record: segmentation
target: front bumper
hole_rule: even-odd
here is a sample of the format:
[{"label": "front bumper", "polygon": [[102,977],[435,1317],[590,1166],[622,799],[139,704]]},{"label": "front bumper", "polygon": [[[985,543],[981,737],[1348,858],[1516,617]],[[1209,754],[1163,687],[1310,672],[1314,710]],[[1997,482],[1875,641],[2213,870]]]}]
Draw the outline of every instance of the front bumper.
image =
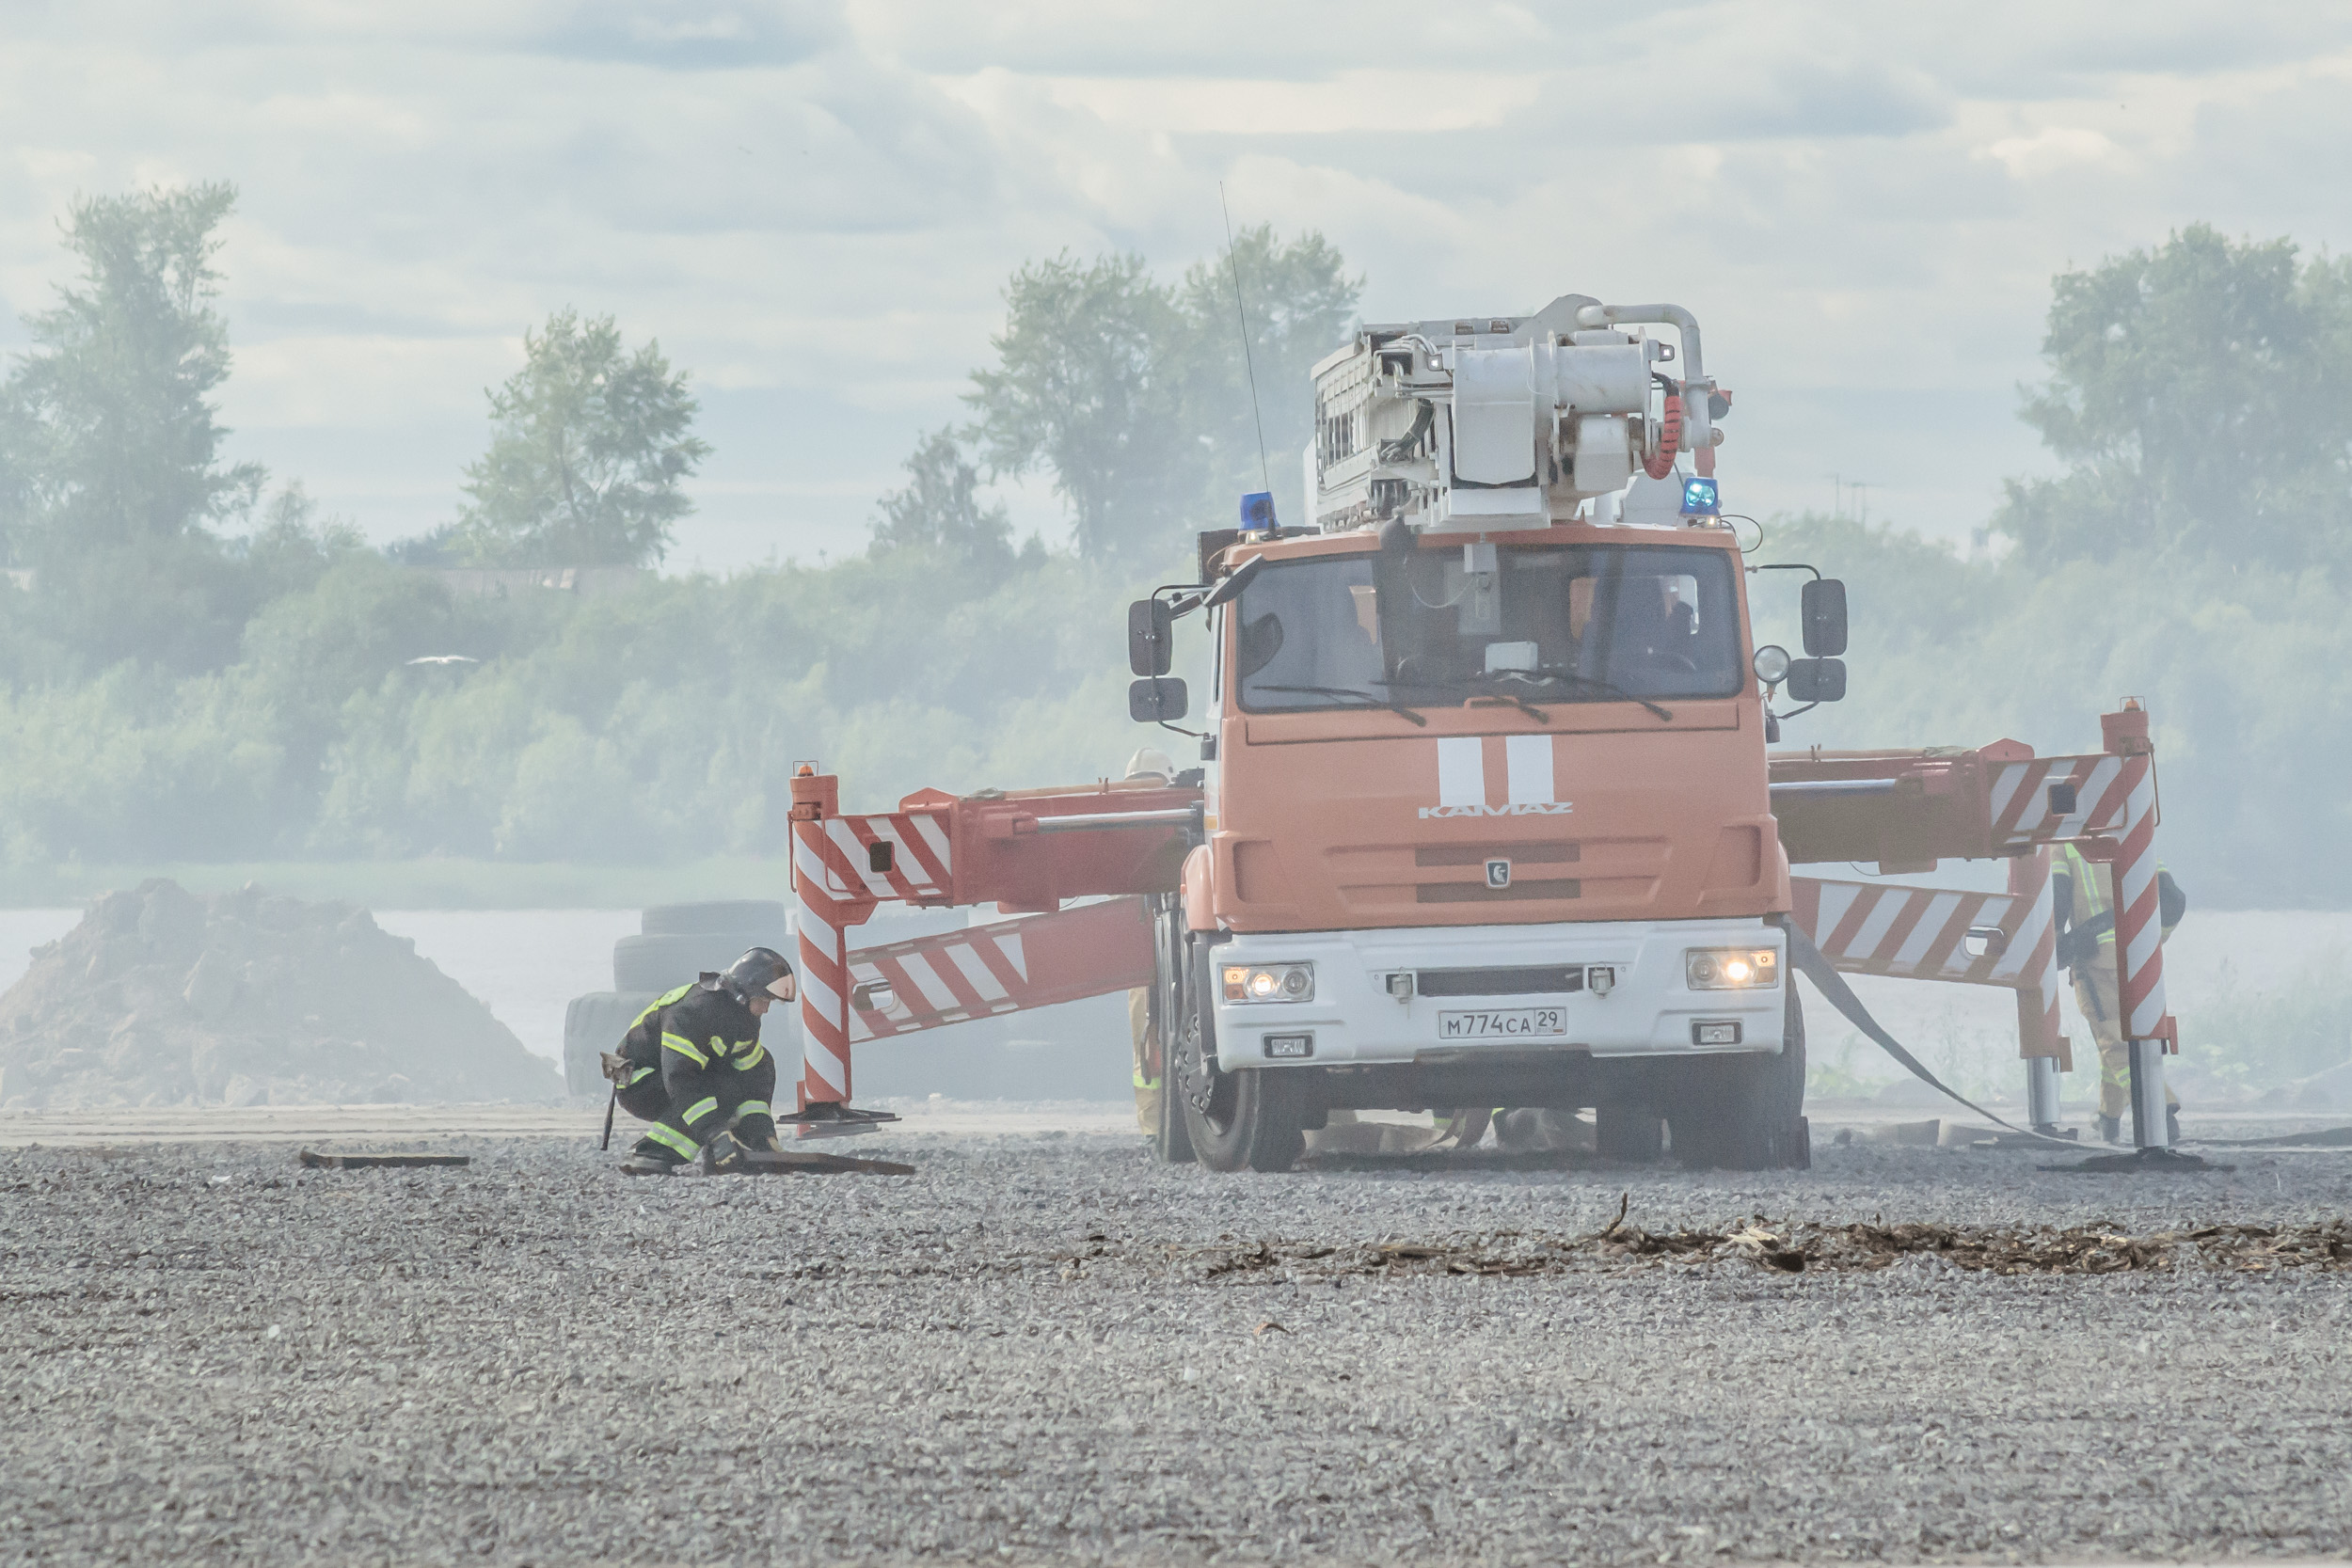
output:
[{"label": "front bumper", "polygon": [[[1568,1051],[1596,1057],[1687,1056],[1732,1051],[1779,1053],[1783,1040],[1788,968],[1784,932],[1759,919],[1605,922],[1237,935],[1208,951],[1214,966],[1312,962],[1316,992],[1308,1003],[1229,1002],[1214,985],[1218,1066],[1226,1071],[1267,1067],[1465,1063]],[[1395,997],[1387,989],[1390,975],[1404,973],[1590,967],[1613,971],[1610,990],[1508,991]],[[1778,984],[1744,990],[1694,990],[1686,984],[1684,953],[1692,947],[1772,947],[1780,951]],[[1465,1038],[1457,1018],[1450,1034],[1441,1014],[1520,1014],[1532,1008],[1549,1015],[1539,1022],[1559,1031]],[[1306,1055],[1297,1054],[1299,1036],[1311,1036]],[[1267,1036],[1289,1037],[1269,1048]]]}]

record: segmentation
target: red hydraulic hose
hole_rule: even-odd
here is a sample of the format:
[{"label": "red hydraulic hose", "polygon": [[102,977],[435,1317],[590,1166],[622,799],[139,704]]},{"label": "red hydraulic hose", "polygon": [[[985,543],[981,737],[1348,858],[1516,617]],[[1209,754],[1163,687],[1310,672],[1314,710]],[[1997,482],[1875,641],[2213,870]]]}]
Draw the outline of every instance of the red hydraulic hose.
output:
[{"label": "red hydraulic hose", "polygon": [[1664,480],[1674,471],[1675,460],[1682,435],[1683,406],[1679,390],[1668,383],[1661,424],[1661,438],[1658,449],[1645,463],[1645,472],[1654,480]]}]

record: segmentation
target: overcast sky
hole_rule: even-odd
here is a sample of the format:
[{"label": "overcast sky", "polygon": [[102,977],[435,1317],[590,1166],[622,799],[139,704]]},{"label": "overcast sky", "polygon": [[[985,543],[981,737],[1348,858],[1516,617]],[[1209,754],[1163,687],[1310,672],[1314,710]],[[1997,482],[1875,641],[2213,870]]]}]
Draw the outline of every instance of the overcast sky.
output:
[{"label": "overcast sky", "polygon": [[[486,440],[483,391],[519,365],[521,330],[563,306],[607,313],[693,372],[714,448],[672,565],[717,567],[852,547],[915,435],[961,414],[956,393],[987,354],[1004,277],[1027,257],[1129,248],[1169,276],[1217,244],[1220,180],[1237,222],[1325,231],[1365,277],[1369,318],[1529,311],[1560,293],[1687,304],[1707,326],[1708,369],[1740,394],[1721,464],[1728,499],[1756,513],[1831,505],[1835,476],[1867,483],[1870,514],[1963,539],[2040,452],[2014,416],[2017,383],[2033,378],[2051,276],[2196,222],[2339,250],[2352,223],[2352,7],[2333,4],[1487,4],[891,0],[5,0],[0,16],[0,343],[65,274],[55,226],[73,196],[219,177],[243,192],[222,258],[237,366],[223,401],[234,446],[384,539],[448,519],[464,465]],[[1022,520],[1057,533],[1059,510],[1035,486],[1015,496]]]}]

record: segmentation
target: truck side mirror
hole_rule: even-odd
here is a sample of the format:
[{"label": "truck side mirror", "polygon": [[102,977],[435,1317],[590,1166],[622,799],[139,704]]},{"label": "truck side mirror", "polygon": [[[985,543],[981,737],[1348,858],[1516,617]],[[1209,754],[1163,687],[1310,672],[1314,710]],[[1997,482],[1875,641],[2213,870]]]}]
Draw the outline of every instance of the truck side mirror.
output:
[{"label": "truck side mirror", "polygon": [[1848,646],[1848,617],[1846,589],[1841,579],[1824,578],[1806,582],[1802,589],[1801,605],[1803,644],[1807,654],[1817,658],[1842,656]]},{"label": "truck side mirror", "polygon": [[1127,633],[1131,673],[1140,677],[1166,676],[1171,667],[1172,646],[1172,611],[1168,604],[1155,598],[1131,602]]},{"label": "truck side mirror", "polygon": [[1216,586],[1202,602],[1204,608],[1215,609],[1236,597],[1247,589],[1265,564],[1265,557],[1256,556],[1245,562]]},{"label": "truck side mirror", "polygon": [[1787,676],[1787,693],[1791,700],[1801,703],[1828,703],[1842,700],[1846,692],[1846,670],[1842,660],[1832,657],[1790,660]]},{"label": "truck side mirror", "polygon": [[1180,678],[1161,676],[1136,680],[1129,689],[1130,718],[1136,722],[1168,722],[1183,719],[1187,712],[1188,697],[1185,683]]}]

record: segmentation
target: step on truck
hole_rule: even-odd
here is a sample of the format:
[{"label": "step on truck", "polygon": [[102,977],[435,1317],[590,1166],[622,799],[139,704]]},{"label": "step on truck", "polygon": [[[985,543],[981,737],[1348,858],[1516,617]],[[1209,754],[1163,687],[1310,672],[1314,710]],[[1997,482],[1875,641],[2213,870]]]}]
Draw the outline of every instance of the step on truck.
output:
[{"label": "step on truck", "polygon": [[1153,1033],[1166,1045],[1157,1150],[1221,1169],[1285,1169],[1334,1109],[1593,1108],[1601,1152],[1743,1169],[1806,1165],[1804,1029],[1787,953],[1792,884],[1769,799],[1766,741],[1779,738],[1775,701],[1807,705],[1844,694],[1845,593],[1833,578],[1801,585],[1804,657],[1755,642],[1747,588],[1756,579],[1716,504],[1712,458],[1729,399],[1705,373],[1698,323],[1677,306],[1615,307],[1570,294],[1532,315],[1371,325],[1316,367],[1306,526],[1279,526],[1268,496],[1245,499],[1241,527],[1201,535],[1199,580],[1130,606],[1131,717],[1181,728],[1191,694],[1169,672],[1188,618],[1205,622],[1210,673],[1200,728],[1201,828],[1174,894],[1156,899]]}]

